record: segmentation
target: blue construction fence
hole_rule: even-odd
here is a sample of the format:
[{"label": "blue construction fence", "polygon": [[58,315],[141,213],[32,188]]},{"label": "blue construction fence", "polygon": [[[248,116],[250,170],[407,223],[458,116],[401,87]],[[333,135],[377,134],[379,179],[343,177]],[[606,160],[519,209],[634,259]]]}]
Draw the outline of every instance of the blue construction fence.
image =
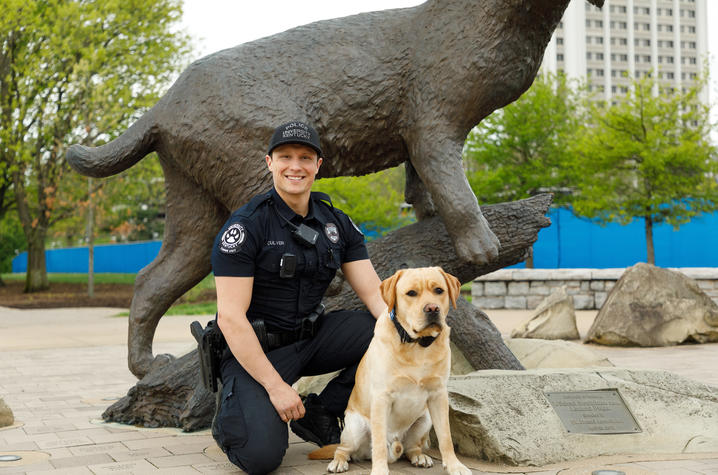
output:
[{"label": "blue construction fence", "polygon": [[[646,261],[646,247],[644,223],[640,218],[627,225],[610,224],[604,227],[585,219],[578,218],[566,209],[552,209],[548,215],[552,222],[551,226],[540,231],[534,247],[534,268],[619,268],[633,265],[637,262]],[[675,230],[670,225],[654,225],[654,246],[657,265],[663,267],[718,267],[718,213],[704,214]],[[155,258],[161,246],[161,240],[135,243],[101,245],[95,246],[95,273],[136,273]],[[46,250],[47,271],[61,273],[86,273],[88,269],[88,247]],[[12,272],[25,272],[27,268],[27,253],[22,253],[12,261]],[[525,267],[524,262],[513,267]]]}]

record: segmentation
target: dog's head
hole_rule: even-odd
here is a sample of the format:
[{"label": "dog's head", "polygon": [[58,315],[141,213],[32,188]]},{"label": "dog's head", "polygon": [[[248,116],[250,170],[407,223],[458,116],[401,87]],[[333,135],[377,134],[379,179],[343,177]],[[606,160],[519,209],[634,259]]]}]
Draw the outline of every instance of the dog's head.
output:
[{"label": "dog's head", "polygon": [[381,283],[381,289],[382,295],[389,309],[394,309],[398,321],[412,338],[429,337],[437,337],[446,325],[446,316],[451,304],[455,309],[460,290],[460,283],[457,278],[447,273],[439,267],[428,267],[399,270]]}]

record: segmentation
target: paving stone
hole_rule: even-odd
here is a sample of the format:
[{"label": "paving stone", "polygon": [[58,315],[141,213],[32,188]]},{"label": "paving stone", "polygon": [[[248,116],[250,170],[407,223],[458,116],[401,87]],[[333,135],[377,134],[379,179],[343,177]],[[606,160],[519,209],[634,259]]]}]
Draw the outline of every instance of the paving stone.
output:
[{"label": "paving stone", "polygon": [[134,450],[128,450],[125,446],[122,450],[112,451],[108,453],[115,461],[120,462],[142,459],[146,459],[152,457],[163,457],[173,455],[168,451],[161,447],[156,447]]},{"label": "paving stone", "polygon": [[182,455],[196,453],[203,453],[208,446],[215,445],[215,441],[211,439],[209,440],[199,440],[195,442],[185,443],[180,444],[176,445],[167,445],[163,447],[174,455]]},{"label": "paving stone", "polygon": [[93,444],[93,441],[86,437],[75,437],[77,438],[72,438],[52,440],[38,442],[38,446],[42,449],[49,449],[61,447],[69,447],[85,445],[89,445]]},{"label": "paving stone", "polygon": [[84,446],[75,447],[71,447],[69,450],[73,455],[78,456],[88,455],[100,453],[110,453],[114,451],[120,451],[127,450],[126,446],[120,443],[109,443],[105,444],[99,444]]},{"label": "paving stone", "polygon": [[55,468],[47,461],[39,463],[24,465],[8,467],[0,467],[0,475],[25,473],[35,471],[42,471],[46,472]]},{"label": "paving stone", "polygon": [[244,473],[237,467],[233,464],[228,461],[227,462],[211,463],[207,464],[193,465],[192,467],[198,471],[202,473],[209,474],[215,474]]},{"label": "paving stone", "polygon": [[137,461],[119,462],[109,463],[105,464],[91,465],[88,468],[96,475],[121,474],[133,474],[154,473],[158,470],[146,460],[135,460]]},{"label": "paving stone", "polygon": [[94,435],[90,436],[93,442],[98,444],[102,443],[119,442],[123,442],[123,443],[136,440],[146,440],[142,433],[135,431],[127,431],[129,432],[110,433]]},{"label": "paving stone", "polygon": [[88,468],[83,466],[84,467],[73,467],[64,469],[60,469],[49,471],[32,471],[25,474],[29,475],[94,475]]},{"label": "paving stone", "polygon": [[108,454],[100,453],[96,454],[69,457],[67,458],[51,459],[50,462],[55,468],[65,468],[98,464],[109,463],[114,461]]},{"label": "paving stone", "polygon": [[200,465],[211,462],[211,459],[207,457],[204,454],[200,453],[198,454],[176,455],[152,458],[148,459],[149,462],[158,468],[165,468],[182,466],[187,465]]}]

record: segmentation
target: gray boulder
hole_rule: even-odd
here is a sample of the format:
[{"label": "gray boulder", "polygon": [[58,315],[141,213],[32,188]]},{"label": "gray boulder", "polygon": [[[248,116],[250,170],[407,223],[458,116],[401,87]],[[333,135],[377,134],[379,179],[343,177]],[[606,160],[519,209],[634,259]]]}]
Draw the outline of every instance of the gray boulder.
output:
[{"label": "gray boulder", "polygon": [[685,342],[718,342],[718,305],[700,289],[697,283],[679,272],[669,270],[643,263],[639,263],[627,269],[609,294],[587,335],[586,341],[605,345],[624,346],[642,346],[646,347],[674,345]]},{"label": "gray boulder", "polygon": [[12,412],[8,405],[4,401],[1,397],[0,399],[0,427],[5,427],[10,426],[14,424],[14,417]]},{"label": "gray boulder", "polygon": [[[689,380],[668,372],[651,370],[633,370],[613,368],[534,370],[519,371],[497,370],[478,371],[465,376],[454,376],[449,380],[450,422],[453,441],[461,454],[508,465],[537,466],[602,455],[718,452],[718,388]],[[544,393],[608,389],[616,387],[642,432],[617,434],[597,434],[569,433]]]},{"label": "gray boulder", "polygon": [[565,285],[556,289],[546,298],[540,304],[532,313],[529,319],[511,332],[511,338],[534,338],[550,340],[562,339],[569,340],[581,339],[577,327],[573,299],[567,294]]},{"label": "gray boulder", "polygon": [[521,338],[513,338],[504,340],[506,345],[522,364],[527,369],[556,368],[577,368],[614,366],[607,358],[578,343],[560,340],[525,339]]}]

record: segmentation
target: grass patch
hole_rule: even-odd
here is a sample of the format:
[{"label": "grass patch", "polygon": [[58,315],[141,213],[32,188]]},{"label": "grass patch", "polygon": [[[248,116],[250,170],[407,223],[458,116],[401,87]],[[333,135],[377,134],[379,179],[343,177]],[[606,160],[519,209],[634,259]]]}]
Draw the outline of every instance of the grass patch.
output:
[{"label": "grass patch", "polygon": [[[94,283],[99,284],[134,284],[136,276],[134,273],[129,274],[121,273],[96,273],[94,276]],[[62,284],[87,284],[88,278],[86,273],[48,273],[48,279],[51,286],[53,283]],[[25,273],[9,273],[1,275],[3,280],[9,282],[24,282],[26,277]]]},{"label": "grass patch", "polygon": [[465,298],[468,302],[472,302],[471,288],[472,290],[472,283],[470,282],[462,285],[460,289],[460,295]]}]

